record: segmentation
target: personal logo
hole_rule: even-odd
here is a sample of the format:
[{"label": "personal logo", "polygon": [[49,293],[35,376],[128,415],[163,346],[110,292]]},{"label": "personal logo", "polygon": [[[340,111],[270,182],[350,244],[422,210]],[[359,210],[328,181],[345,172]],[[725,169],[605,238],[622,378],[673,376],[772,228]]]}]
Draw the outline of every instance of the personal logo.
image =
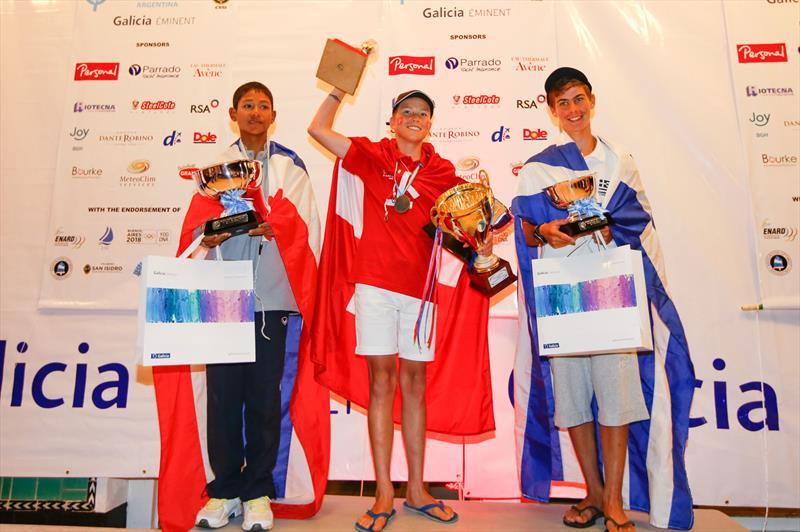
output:
[{"label": "personal logo", "polygon": [[103,62],[82,62],[76,64],[74,74],[74,81],[102,81],[117,80],[119,73],[119,63]]},{"label": "personal logo", "polygon": [[76,249],[80,248],[85,241],[85,237],[82,235],[68,233],[59,228],[53,238],[53,245],[59,247],[72,247]]},{"label": "personal logo", "polygon": [[193,144],[215,144],[217,140],[217,136],[211,132],[203,133],[195,131],[193,135]]},{"label": "personal logo", "polygon": [[71,274],[72,268],[71,262],[68,258],[64,257],[58,257],[51,263],[50,272],[52,276],[56,279],[63,279],[67,277]]},{"label": "personal logo", "polygon": [[389,73],[390,76],[407,74],[412,75],[435,75],[435,56],[409,56],[401,55],[389,57],[388,63]]},{"label": "personal logo", "polygon": [[498,58],[463,58],[450,57],[445,60],[445,67],[449,70],[458,70],[461,72],[497,72],[501,70],[502,60]]},{"label": "personal logo", "polygon": [[491,137],[492,142],[502,142],[511,139],[510,133],[510,129],[502,125],[497,131],[492,132]]},{"label": "personal logo", "polygon": [[96,12],[98,7],[107,0],[86,0],[87,3],[91,6],[92,6],[92,12]]},{"label": "personal logo", "polygon": [[524,128],[523,131],[523,140],[528,141],[542,141],[548,139],[548,132],[539,128],[535,130]]},{"label": "personal logo", "polygon": [[181,142],[181,132],[174,130],[171,133],[164,137],[163,142],[162,142],[164,146],[173,146]]},{"label": "personal logo", "polygon": [[69,133],[69,136],[73,137],[74,140],[78,141],[82,141],[88,136],[89,128],[80,128],[74,127],[72,132]]},{"label": "personal logo", "polygon": [[787,253],[781,250],[775,250],[766,254],[765,259],[766,265],[771,272],[777,275],[781,275],[782,276],[788,274],[791,269],[792,265],[791,259]]},{"label": "personal logo", "polygon": [[211,113],[212,109],[215,109],[219,107],[219,99],[213,99],[207,104],[194,104],[190,105],[190,114],[196,114]]},{"label": "personal logo", "polygon": [[756,63],[779,62],[788,62],[785,43],[766,43],[762,44],[737,44],[738,63]]},{"label": "personal logo", "polygon": [[106,248],[110,246],[114,239],[114,235],[113,230],[110,226],[107,226],[104,232],[98,240],[98,243],[101,247]]},{"label": "personal logo", "polygon": [[789,242],[793,242],[797,239],[798,233],[798,227],[786,226],[777,226],[773,224],[766,218],[762,223],[762,238],[766,240],[772,240],[781,239]]}]

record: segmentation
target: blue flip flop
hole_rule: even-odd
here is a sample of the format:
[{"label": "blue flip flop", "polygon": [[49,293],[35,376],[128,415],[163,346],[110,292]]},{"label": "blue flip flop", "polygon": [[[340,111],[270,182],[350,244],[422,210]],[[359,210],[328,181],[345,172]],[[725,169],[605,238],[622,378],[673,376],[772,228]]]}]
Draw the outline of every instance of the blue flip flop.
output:
[{"label": "blue flip flop", "polygon": [[376,513],[369,509],[365,513],[372,518],[372,522],[369,527],[365,527],[357,522],[355,524],[355,530],[362,532],[375,532],[374,528],[378,519],[383,518],[386,520],[381,531],[386,530],[392,520],[396,515],[396,510],[392,509],[391,513],[383,512]]},{"label": "blue flip flop", "polygon": [[437,508],[445,512],[445,505],[441,500],[436,503],[432,503],[419,507],[415,507],[411,505],[405,500],[403,504],[404,508],[408,510],[423,516],[433,521],[444,524],[452,524],[458,521],[459,517],[455,511],[450,519],[443,519],[431,513],[430,510]]}]

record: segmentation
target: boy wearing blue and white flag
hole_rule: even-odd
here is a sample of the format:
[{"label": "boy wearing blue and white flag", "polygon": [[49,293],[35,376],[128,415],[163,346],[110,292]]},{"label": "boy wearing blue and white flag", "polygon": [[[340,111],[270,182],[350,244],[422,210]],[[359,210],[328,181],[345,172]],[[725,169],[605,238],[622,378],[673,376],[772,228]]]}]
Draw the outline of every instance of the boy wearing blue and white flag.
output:
[{"label": "boy wearing blue and white flag", "polygon": [[[689,530],[693,523],[692,502],[685,469],[684,456],[694,384],[694,372],[680,319],[667,291],[663,261],[648,201],[631,155],[606,139],[592,134],[591,120],[596,100],[587,77],[577,69],[562,66],[551,73],[545,83],[548,104],[563,132],[560,141],[528,160],[519,174],[518,188],[511,209],[516,218],[515,240],[519,262],[520,332],[515,365],[516,435],[522,494],[527,498],[548,502],[552,483],[565,480],[559,427],[567,429],[587,487],[587,497],[567,511],[562,521],[569,527],[587,528],[603,517],[608,531],[635,531],[635,525],[625,514],[623,507],[648,512],[653,526]],[[581,356],[549,357],[539,354],[532,259],[576,256],[626,244],[642,253],[654,348],[651,352]],[[596,233],[573,238],[559,229],[566,223],[566,211],[553,205],[544,191],[545,187],[589,173],[595,174],[595,198],[614,222]]]}]

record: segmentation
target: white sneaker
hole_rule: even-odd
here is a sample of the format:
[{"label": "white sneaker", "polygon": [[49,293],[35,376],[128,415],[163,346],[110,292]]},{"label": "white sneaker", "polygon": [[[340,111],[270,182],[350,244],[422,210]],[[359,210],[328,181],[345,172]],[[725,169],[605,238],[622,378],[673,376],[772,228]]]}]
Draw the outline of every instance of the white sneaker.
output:
[{"label": "white sneaker", "polygon": [[241,502],[239,498],[229,499],[221,499],[211,498],[201,510],[197,514],[195,522],[196,526],[204,528],[221,528],[228,524],[230,518],[241,516]]},{"label": "white sneaker", "polygon": [[266,496],[253,499],[244,502],[244,517],[242,525],[242,529],[249,532],[262,531],[267,531],[272,529],[274,524],[273,519],[273,513],[270,506],[270,498]]}]

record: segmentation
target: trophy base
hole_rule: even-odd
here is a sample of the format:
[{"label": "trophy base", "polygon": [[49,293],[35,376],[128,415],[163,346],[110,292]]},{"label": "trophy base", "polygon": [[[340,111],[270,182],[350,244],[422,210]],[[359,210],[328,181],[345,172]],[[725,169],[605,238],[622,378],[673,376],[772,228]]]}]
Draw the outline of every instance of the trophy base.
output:
[{"label": "trophy base", "polygon": [[211,236],[226,233],[230,233],[232,237],[247,232],[260,224],[259,218],[256,212],[252,210],[249,210],[244,212],[206,221],[204,229],[204,235]]},{"label": "trophy base", "polygon": [[606,214],[605,216],[594,216],[570,222],[561,226],[560,231],[572,237],[581,236],[601,229],[611,224],[612,222],[610,215]]},{"label": "trophy base", "polygon": [[516,281],[517,277],[514,274],[508,261],[498,258],[498,262],[495,267],[487,271],[478,272],[474,271],[470,272],[470,285],[476,289],[491,297]]}]

